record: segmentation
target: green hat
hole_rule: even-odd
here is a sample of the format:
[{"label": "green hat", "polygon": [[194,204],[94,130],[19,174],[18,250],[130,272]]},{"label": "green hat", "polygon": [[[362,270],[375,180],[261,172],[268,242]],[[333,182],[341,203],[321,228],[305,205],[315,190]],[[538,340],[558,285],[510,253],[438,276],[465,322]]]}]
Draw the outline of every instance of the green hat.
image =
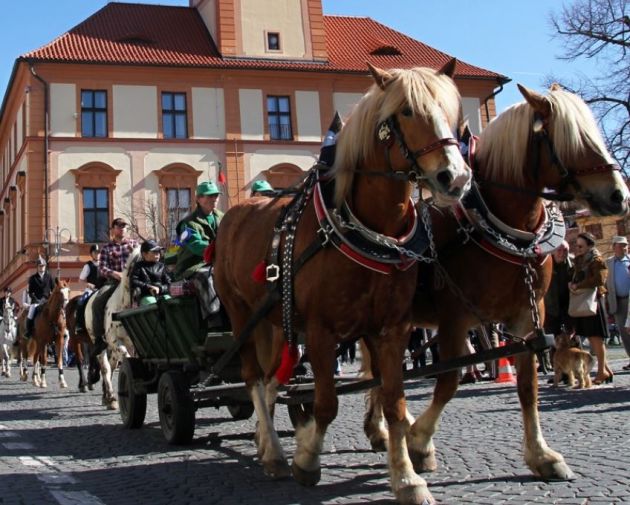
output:
[{"label": "green hat", "polygon": [[254,181],[251,187],[251,191],[254,192],[260,192],[273,191],[273,187],[265,180],[257,180],[255,181]]},{"label": "green hat", "polygon": [[197,187],[196,192],[196,196],[215,195],[221,194],[221,192],[213,181],[208,181],[200,183]]}]

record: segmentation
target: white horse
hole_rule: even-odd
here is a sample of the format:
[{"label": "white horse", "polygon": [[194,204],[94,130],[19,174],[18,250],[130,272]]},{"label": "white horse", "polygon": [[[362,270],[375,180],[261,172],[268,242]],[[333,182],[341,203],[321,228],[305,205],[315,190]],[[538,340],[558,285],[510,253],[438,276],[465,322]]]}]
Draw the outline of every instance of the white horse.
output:
[{"label": "white horse", "polygon": [[[112,372],[124,357],[130,357],[135,351],[132,343],[120,322],[112,321],[112,315],[121,310],[131,307],[132,301],[130,285],[130,276],[134,265],[141,256],[139,247],[132,251],[121,274],[121,280],[106,304],[104,316],[105,340],[108,347],[98,355],[99,362],[103,384],[103,404],[110,410],[118,410],[118,404],[112,382]],[[97,295],[93,295],[88,301],[85,310],[85,317],[86,329],[92,341],[96,342],[93,330],[93,316],[92,312],[93,302]]]},{"label": "white horse", "polygon": [[9,297],[6,297],[2,310],[2,319],[0,322],[0,347],[1,375],[7,377],[11,377],[10,362],[10,352],[11,346],[15,343],[17,335],[17,326],[13,310],[13,305]]}]

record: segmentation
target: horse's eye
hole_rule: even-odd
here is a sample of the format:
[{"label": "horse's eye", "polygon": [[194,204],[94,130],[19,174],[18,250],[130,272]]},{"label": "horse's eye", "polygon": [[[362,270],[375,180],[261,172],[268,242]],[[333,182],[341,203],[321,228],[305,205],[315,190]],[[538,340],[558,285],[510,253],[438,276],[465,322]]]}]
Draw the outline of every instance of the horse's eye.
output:
[{"label": "horse's eye", "polygon": [[411,117],[413,114],[411,107],[407,106],[403,108],[401,112],[402,114],[403,115],[407,117]]}]

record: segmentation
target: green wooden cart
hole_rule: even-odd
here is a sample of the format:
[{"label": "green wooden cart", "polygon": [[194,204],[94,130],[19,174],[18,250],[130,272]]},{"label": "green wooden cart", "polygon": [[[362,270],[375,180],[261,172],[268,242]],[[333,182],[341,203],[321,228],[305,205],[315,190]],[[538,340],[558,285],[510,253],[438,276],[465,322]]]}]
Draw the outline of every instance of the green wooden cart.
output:
[{"label": "green wooden cart", "polygon": [[207,324],[202,320],[196,296],[186,296],[157,301],[158,303],[125,310],[116,314],[114,318],[122,323],[135,347],[135,356],[124,360],[119,371],[118,388],[120,412],[124,426],[131,429],[141,428],[145,419],[148,394],[157,393],[160,424],[166,440],[172,444],[187,444],[193,439],[195,425],[195,412],[200,408],[226,406],[234,419],[248,419],[254,410],[241,380],[238,353],[221,370],[220,377],[213,377],[211,383],[208,379],[215,363],[234,342],[230,331],[208,331]]}]

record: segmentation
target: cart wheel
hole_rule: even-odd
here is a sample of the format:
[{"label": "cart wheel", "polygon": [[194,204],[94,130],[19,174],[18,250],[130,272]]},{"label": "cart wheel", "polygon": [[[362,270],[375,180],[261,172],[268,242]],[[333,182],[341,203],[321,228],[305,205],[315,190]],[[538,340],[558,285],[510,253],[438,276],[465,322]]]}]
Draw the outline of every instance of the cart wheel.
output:
[{"label": "cart wheel", "polygon": [[287,405],[288,412],[290,420],[294,428],[303,425],[312,417],[313,411],[313,403],[309,403],[297,404],[291,404]]},{"label": "cart wheel", "polygon": [[142,364],[138,359],[130,358],[124,360],[121,366],[118,379],[118,396],[120,413],[124,427],[130,429],[137,429],[142,427],[145,419],[147,403],[147,397],[146,393],[138,394],[134,392],[134,379],[142,378]]},{"label": "cart wheel", "polygon": [[240,403],[227,406],[231,416],[235,420],[244,420],[250,418],[254,412],[254,407],[252,403]]},{"label": "cart wheel", "polygon": [[169,444],[182,445],[190,443],[193,437],[195,425],[195,407],[189,391],[189,385],[185,375],[177,371],[168,371],[161,375],[158,385],[158,407],[160,424],[164,435]]}]

